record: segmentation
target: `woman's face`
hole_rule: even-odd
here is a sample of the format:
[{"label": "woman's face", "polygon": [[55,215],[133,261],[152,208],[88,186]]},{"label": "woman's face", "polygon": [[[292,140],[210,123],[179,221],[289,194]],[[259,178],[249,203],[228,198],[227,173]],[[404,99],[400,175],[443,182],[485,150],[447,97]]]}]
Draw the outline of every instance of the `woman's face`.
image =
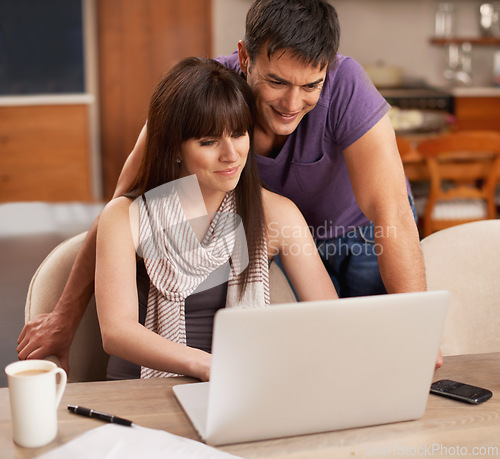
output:
[{"label": "woman's face", "polygon": [[206,137],[199,139],[189,139],[182,144],[181,157],[181,177],[196,174],[201,191],[205,198],[210,195],[219,194],[223,195],[227,192],[233,190],[236,186],[246,162],[250,146],[250,142],[248,132],[241,134],[234,133],[230,135],[225,134],[220,137]]}]

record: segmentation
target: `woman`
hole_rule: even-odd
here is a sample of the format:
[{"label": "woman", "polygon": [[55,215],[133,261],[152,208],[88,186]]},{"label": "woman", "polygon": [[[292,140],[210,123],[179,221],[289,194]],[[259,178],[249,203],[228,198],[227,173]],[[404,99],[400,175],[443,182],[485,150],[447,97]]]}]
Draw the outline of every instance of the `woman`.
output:
[{"label": "woman", "polygon": [[[300,300],[317,300],[337,297],[334,287],[320,259],[304,219],[292,201],[261,188],[251,147],[254,106],[251,90],[239,76],[212,60],[189,58],[180,62],[164,77],[154,92],[149,109],[146,152],[137,177],[127,194],[110,202],[101,214],[97,238],[96,297],[104,348],[109,354],[141,366],[141,377],[180,375],[189,375],[205,381],[209,379],[211,358],[210,353],[213,318],[218,308],[234,306],[260,307],[269,305],[268,262],[279,252],[286,272]],[[147,312],[137,301],[147,293]],[[141,280],[142,259],[147,272],[146,283]]]}]

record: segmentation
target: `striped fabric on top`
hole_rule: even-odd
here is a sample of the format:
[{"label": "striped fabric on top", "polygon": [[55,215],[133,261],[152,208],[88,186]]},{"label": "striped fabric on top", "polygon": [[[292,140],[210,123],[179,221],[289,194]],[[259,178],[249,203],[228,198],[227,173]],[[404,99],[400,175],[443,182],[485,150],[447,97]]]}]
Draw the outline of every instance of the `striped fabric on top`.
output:
[{"label": "striped fabric on top", "polygon": [[[183,179],[169,183],[162,193],[155,189],[153,194],[149,192],[136,200],[139,212],[139,251],[144,260],[150,280],[147,314],[145,324],[147,328],[174,342],[186,345],[185,309],[185,299],[214,271],[229,261],[231,265],[226,302],[226,307],[263,307],[269,305],[269,280],[267,251],[264,236],[262,241],[256,262],[250,268],[249,281],[242,298],[240,298],[241,281],[240,274],[248,266],[248,253],[243,225],[240,218],[236,213],[235,191],[227,193],[206,234],[201,242],[197,238],[191,222],[186,218],[179,197],[179,188],[174,182],[182,183]],[[173,373],[142,367],[140,378],[179,376]]]}]

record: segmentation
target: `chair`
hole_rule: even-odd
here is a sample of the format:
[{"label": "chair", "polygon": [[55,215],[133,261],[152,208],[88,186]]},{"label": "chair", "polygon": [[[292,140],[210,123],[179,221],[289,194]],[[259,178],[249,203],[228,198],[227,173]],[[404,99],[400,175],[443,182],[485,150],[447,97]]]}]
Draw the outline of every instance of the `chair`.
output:
[{"label": "chair", "polygon": [[[75,258],[85,237],[86,233],[82,233],[63,242],[53,249],[38,268],[33,277],[29,286],[25,308],[25,323],[40,314],[50,312],[58,301],[68,278]],[[105,380],[108,356],[103,350],[94,297],[92,298],[79,326],[71,346],[69,358],[70,372],[68,376],[68,382]],[[55,357],[49,358],[59,364]]]},{"label": "chair", "polygon": [[[34,274],[29,286],[25,308],[25,323],[40,314],[50,312],[60,297],[68,278],[76,256],[85,237],[86,233],[82,233],[67,240],[58,245],[45,259]],[[108,356],[103,350],[94,297],[90,302],[76,333],[70,349],[69,362],[70,367],[69,382],[92,381],[105,380]],[[276,264],[272,263],[270,269],[270,295],[272,303],[283,303],[296,301],[292,290],[284,274]],[[60,364],[56,358],[51,355],[50,359]]]},{"label": "chair", "polygon": [[[416,168],[421,168],[421,156],[415,148],[413,141],[406,137],[396,136],[396,142],[407,177],[411,178],[411,176],[415,174]],[[414,203],[418,218],[418,226],[420,231],[421,224],[424,214],[429,192],[428,182],[420,180],[412,180],[410,184],[414,200]]]},{"label": "chair", "polygon": [[441,348],[444,355],[449,355],[494,352],[500,352],[500,283],[497,276],[500,271],[500,219],[474,222],[460,225],[439,231],[425,238],[421,242],[425,264],[428,290],[444,289],[451,292],[451,301],[448,311]]},{"label": "chair", "polygon": [[424,217],[424,236],[429,236],[432,232],[452,226],[478,220],[496,218],[495,193],[496,183],[500,168],[500,132],[492,131],[460,131],[454,133],[427,139],[420,142],[417,147],[418,152],[425,158],[430,177],[430,191]]}]

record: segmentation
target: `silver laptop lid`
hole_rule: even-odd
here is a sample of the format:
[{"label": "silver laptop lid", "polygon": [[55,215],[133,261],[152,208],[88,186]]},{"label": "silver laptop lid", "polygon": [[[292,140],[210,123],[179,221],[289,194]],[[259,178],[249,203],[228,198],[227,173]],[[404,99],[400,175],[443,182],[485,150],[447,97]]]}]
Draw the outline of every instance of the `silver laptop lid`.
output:
[{"label": "silver laptop lid", "polygon": [[424,412],[442,333],[449,296],[449,292],[439,291],[354,298],[330,301],[296,303],[261,309],[223,309],[217,313],[214,326],[213,353],[205,439],[210,444],[221,444],[272,438],[416,419]]}]

